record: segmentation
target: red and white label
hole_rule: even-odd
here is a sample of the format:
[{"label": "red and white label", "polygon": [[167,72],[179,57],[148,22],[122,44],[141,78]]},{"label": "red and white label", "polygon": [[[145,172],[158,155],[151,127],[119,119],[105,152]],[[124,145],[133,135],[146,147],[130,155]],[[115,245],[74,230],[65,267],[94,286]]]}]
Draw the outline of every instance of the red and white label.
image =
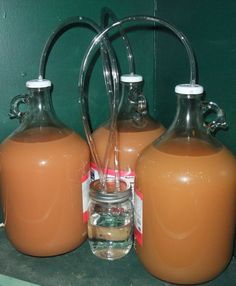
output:
[{"label": "red and white label", "polygon": [[88,171],[88,173],[81,178],[82,190],[83,209],[83,220],[86,224],[88,221],[88,210],[89,198],[89,194],[90,176],[90,171]]},{"label": "red and white label", "polygon": [[137,242],[141,245],[143,245],[143,194],[139,191],[136,188],[134,196],[134,235]]},{"label": "red and white label", "polygon": [[[134,203],[133,197],[134,199],[134,190],[135,172],[133,171],[121,171],[123,170],[119,171],[120,178],[123,179],[129,183],[132,190],[132,200]],[[91,171],[90,169],[91,181],[93,181],[99,179],[99,176],[98,169],[95,163],[91,163]],[[111,169],[107,169],[107,170],[106,174],[108,178],[115,177],[115,171]]]}]

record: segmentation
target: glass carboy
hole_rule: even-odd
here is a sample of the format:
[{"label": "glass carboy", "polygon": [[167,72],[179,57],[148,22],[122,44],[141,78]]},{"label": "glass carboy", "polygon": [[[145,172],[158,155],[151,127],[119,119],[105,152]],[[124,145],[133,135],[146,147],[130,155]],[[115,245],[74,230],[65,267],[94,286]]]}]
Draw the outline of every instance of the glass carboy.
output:
[{"label": "glass carboy", "polygon": [[[1,174],[1,182],[5,229],[10,242],[21,252],[35,256],[49,256],[56,255],[70,251],[76,248],[87,238],[86,207],[89,183],[89,164],[90,159],[88,146],[82,138],[64,125],[58,120],[53,108],[50,93],[52,83],[48,80],[39,78],[27,82],[28,94],[15,97],[12,102],[11,115],[21,119],[21,123],[17,130],[2,143]],[[26,104],[26,112],[19,112],[20,104]]]},{"label": "glass carboy", "polygon": [[[210,133],[218,127],[225,127],[224,115],[221,109],[214,103],[206,103],[202,101],[203,87],[199,85],[188,85],[177,85],[175,89],[177,97],[177,113],[171,126],[163,135],[142,152],[138,160],[136,172],[135,217],[136,252],[143,265],[156,277],[169,282],[179,284],[198,284],[210,280],[222,272],[231,259],[235,226],[236,163],[233,154],[215,138]],[[209,123],[204,122],[203,114],[212,111],[217,113],[217,119]]]},{"label": "glass carboy", "polygon": [[[143,149],[163,133],[164,128],[160,123],[155,121],[148,115],[146,98],[143,93],[143,76],[136,74],[125,74],[120,77],[122,88],[117,123],[117,142],[120,177],[130,182],[132,190],[133,189],[135,174],[135,168],[137,159]],[[102,162],[103,162],[109,134],[109,123],[107,123],[95,130],[93,136],[98,154]],[[108,177],[115,177],[114,157],[114,153],[111,151],[107,173]],[[92,161],[91,176],[92,180],[98,179],[97,167]]]}]

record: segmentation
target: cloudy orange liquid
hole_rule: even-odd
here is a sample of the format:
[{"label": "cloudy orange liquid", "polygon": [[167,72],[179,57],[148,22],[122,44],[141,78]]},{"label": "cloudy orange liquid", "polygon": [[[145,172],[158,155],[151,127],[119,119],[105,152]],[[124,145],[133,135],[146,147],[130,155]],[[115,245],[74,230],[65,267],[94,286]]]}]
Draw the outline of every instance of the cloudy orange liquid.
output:
[{"label": "cloudy orange liquid", "polygon": [[31,129],[19,134],[10,139],[5,141],[2,146],[2,168],[1,173],[2,179],[3,205],[5,220],[5,226],[8,238],[15,247],[20,251],[29,255],[42,256],[46,256],[55,255],[69,251],[80,245],[87,238],[86,225],[83,221],[81,178],[87,173],[89,164],[89,151],[85,142],[77,135],[73,132],[67,130],[62,132],[58,129],[50,128],[42,128],[39,133],[39,129]]},{"label": "cloudy orange liquid", "polygon": [[217,149],[200,140],[193,139],[190,144],[184,139],[175,139],[155,149],[153,144],[142,153],[138,162],[136,172],[137,188],[143,195],[143,245],[136,244],[136,253],[144,265],[153,275],[169,282],[181,284],[191,284],[200,283],[212,279],[226,267],[231,258],[233,243],[235,219],[236,165],[234,156],[224,148]]},{"label": "cloudy orange liquid", "polygon": [[[144,125],[140,127],[135,126],[132,120],[122,120],[118,121],[118,152],[119,164],[120,170],[125,171],[134,171],[137,159],[143,149],[152,142],[160,136],[164,131],[164,127],[157,123],[149,119],[145,119]],[[97,129],[93,134],[93,136],[100,160],[103,162],[105,152],[107,145],[109,133],[109,129],[105,126]],[[109,158],[109,168],[114,170],[114,156],[112,152]]]}]

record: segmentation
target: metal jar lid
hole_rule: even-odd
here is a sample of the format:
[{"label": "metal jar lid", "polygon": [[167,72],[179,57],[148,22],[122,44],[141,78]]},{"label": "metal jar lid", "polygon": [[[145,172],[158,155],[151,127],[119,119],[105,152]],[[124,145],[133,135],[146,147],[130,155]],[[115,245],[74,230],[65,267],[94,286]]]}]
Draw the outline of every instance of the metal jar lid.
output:
[{"label": "metal jar lid", "polygon": [[123,180],[119,180],[120,187],[119,191],[115,191],[116,189],[116,182],[114,178],[108,178],[106,181],[106,188],[107,186],[106,192],[102,186],[100,180],[96,180],[90,183],[90,192],[89,194],[92,199],[98,202],[107,203],[119,203],[123,202],[127,200],[131,197],[131,190],[130,186],[127,182]]}]

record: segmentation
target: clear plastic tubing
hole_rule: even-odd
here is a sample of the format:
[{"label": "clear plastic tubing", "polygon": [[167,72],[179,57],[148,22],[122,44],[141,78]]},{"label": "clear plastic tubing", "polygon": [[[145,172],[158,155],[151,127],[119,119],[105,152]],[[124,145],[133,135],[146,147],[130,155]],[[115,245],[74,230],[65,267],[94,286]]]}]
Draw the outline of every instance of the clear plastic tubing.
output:
[{"label": "clear plastic tubing", "polygon": [[[112,150],[111,151],[111,146],[114,146],[114,166],[115,176],[117,184],[117,188],[119,191],[119,168],[118,147],[118,140],[117,136],[118,136],[117,130],[118,129],[114,130],[114,134],[110,133],[108,140],[108,144],[106,150],[103,160],[103,165],[105,173],[106,175],[107,168],[109,163],[107,158],[111,157],[109,155]],[[134,74],[135,72],[135,66],[134,59],[131,47],[127,36],[125,32],[122,28],[122,26],[119,27],[119,32],[124,44],[128,63],[128,70],[130,74]],[[117,16],[115,14],[110,8],[104,7],[101,11],[101,27],[105,29],[108,25],[110,18],[113,22],[117,22],[118,20]],[[103,65],[107,65],[109,61],[108,57],[103,55],[103,51],[101,50],[102,59],[103,61]],[[109,95],[109,93],[107,90],[107,94]],[[113,140],[113,142],[110,141]]]},{"label": "clear plastic tubing", "polygon": [[[125,23],[134,22],[154,22],[155,24],[159,24],[167,28],[171,31],[177,36],[184,46],[186,50],[188,56],[190,71],[190,84],[194,85],[196,82],[196,63],[193,51],[189,42],[186,36],[179,30],[174,26],[166,21],[160,18],[149,16],[131,16],[124,18],[115,22],[108,27],[103,30],[99,35],[95,36],[87,50],[82,63],[81,68],[79,80],[79,87],[83,84],[84,70],[90,59],[90,55],[93,49],[100,43],[102,39],[111,29],[115,27],[120,26]],[[108,51],[108,55],[110,59],[111,63],[112,62],[112,58],[111,60],[109,53],[109,49]],[[114,84],[114,80],[113,78],[113,82]],[[113,69],[112,72],[113,74]]]},{"label": "clear plastic tubing", "polygon": [[[135,66],[133,54],[132,49],[129,42],[128,38],[125,32],[120,25],[119,30],[120,34],[122,39],[124,43],[128,61],[129,66],[129,73],[134,74],[135,72]],[[101,11],[101,26],[102,28],[106,28],[107,27],[109,22],[109,17],[113,22],[117,22],[118,20],[117,16],[115,14],[110,8],[104,7]]]},{"label": "clear plastic tubing", "polygon": [[[88,127],[89,125],[85,106],[86,100],[85,87],[84,89],[85,81],[86,69],[89,63],[94,52],[94,48],[99,44],[100,44],[104,37],[112,28],[121,26],[122,24],[132,22],[153,22],[157,24],[161,25],[167,28],[173,32],[177,36],[184,46],[186,50],[188,56],[190,69],[190,84],[194,85],[196,82],[196,64],[194,56],[193,51],[186,36],[180,31],[172,25],[166,21],[162,19],[150,16],[130,16],[117,21],[106,28],[102,31],[99,35],[95,36],[87,50],[83,59],[81,66],[78,84],[79,89],[79,93],[81,104],[83,122],[85,130],[86,135],[90,146],[91,151],[95,151],[94,144],[90,129]],[[112,75],[112,83],[113,88],[111,121],[110,132],[110,139],[117,132],[116,127],[116,121],[118,113],[119,95],[119,77],[114,59],[112,55],[112,51],[108,45],[107,53],[109,58],[111,71]],[[107,162],[108,158],[105,158],[105,162]],[[109,152],[107,151],[104,153],[109,154]],[[109,143],[107,147],[109,150]],[[91,155],[95,158],[94,154]]]},{"label": "clear plastic tubing", "polygon": [[[81,26],[86,25],[86,27],[92,28],[94,30],[98,33],[100,33],[101,29],[95,22],[90,19],[85,17],[78,16],[69,18],[58,26],[49,37],[46,42],[40,57],[39,72],[39,78],[44,78],[45,74],[46,66],[50,51],[57,40],[65,31],[77,25]],[[109,46],[109,42],[104,36],[102,42],[100,37],[100,49],[101,49],[104,61],[103,62],[103,71],[104,77],[107,93],[109,97],[113,95],[113,86],[111,78],[110,64],[112,66],[113,76],[117,75],[116,76],[118,79],[118,70],[116,61],[112,47]],[[87,116],[84,96],[81,101],[82,109],[82,115],[85,132],[88,142],[90,149],[92,155],[94,160],[98,167],[99,175],[101,180],[103,186],[105,178],[103,174],[103,169],[99,158],[97,154],[95,146],[92,138]],[[114,132],[111,132],[109,138],[109,142],[113,141]],[[107,52],[109,49],[109,59],[107,59]],[[108,63],[110,58],[112,64]],[[115,126],[115,122],[113,122],[112,126]],[[116,106],[113,102],[112,107]],[[115,85],[118,86],[118,83],[115,82]],[[108,144],[109,146],[112,144]]]}]

